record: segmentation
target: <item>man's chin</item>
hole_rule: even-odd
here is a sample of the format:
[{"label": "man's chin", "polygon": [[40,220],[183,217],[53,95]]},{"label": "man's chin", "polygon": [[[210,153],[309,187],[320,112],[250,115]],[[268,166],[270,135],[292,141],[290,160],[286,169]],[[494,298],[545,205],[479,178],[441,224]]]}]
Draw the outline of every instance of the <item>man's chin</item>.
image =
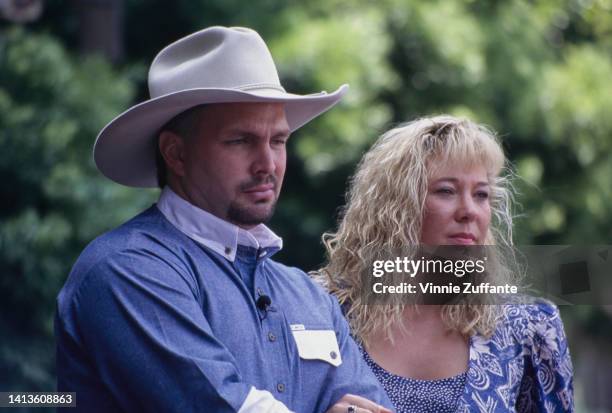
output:
[{"label": "man's chin", "polygon": [[268,222],[273,216],[275,208],[275,203],[270,204],[242,206],[244,205],[231,204],[228,210],[227,216],[229,221],[239,226],[250,227]]}]

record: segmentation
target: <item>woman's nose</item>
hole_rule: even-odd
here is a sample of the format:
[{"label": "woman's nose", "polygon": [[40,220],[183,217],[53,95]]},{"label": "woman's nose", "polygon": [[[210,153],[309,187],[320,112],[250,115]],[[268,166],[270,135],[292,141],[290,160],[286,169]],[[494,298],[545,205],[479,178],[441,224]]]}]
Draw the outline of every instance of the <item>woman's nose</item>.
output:
[{"label": "woman's nose", "polygon": [[472,221],[475,217],[477,213],[477,208],[474,200],[470,194],[462,194],[459,198],[456,213],[456,217],[457,221],[462,222],[467,222]]}]

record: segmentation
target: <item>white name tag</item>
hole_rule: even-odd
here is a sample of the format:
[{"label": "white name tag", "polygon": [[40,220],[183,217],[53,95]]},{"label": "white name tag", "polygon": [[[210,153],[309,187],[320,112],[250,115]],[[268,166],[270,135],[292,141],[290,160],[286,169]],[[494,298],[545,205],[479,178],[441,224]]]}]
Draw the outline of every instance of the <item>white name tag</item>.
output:
[{"label": "white name tag", "polygon": [[301,330],[294,330],[292,325],[292,333],[294,337],[300,358],[310,360],[320,360],[325,361],[336,367],[342,364],[342,361],[335,333],[333,330],[305,330],[303,325]]}]

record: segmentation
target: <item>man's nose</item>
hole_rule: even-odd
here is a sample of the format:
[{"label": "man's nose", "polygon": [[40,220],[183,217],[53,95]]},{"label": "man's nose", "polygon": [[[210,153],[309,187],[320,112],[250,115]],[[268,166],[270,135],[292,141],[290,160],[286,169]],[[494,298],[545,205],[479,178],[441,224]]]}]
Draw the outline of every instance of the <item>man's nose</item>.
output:
[{"label": "man's nose", "polygon": [[268,144],[258,146],[252,166],[253,172],[255,174],[270,174],[274,173],[276,168],[275,157],[273,150]]}]

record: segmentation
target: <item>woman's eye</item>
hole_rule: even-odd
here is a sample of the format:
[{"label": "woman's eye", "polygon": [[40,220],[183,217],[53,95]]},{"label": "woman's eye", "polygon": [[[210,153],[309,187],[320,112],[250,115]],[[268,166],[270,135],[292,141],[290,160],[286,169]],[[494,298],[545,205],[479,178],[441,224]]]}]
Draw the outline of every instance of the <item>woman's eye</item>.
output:
[{"label": "woman's eye", "polygon": [[450,188],[440,188],[436,190],[435,193],[445,195],[451,195],[455,192]]},{"label": "woman's eye", "polygon": [[480,191],[475,195],[479,198],[484,199],[488,199],[489,197],[489,196],[488,192]]}]

